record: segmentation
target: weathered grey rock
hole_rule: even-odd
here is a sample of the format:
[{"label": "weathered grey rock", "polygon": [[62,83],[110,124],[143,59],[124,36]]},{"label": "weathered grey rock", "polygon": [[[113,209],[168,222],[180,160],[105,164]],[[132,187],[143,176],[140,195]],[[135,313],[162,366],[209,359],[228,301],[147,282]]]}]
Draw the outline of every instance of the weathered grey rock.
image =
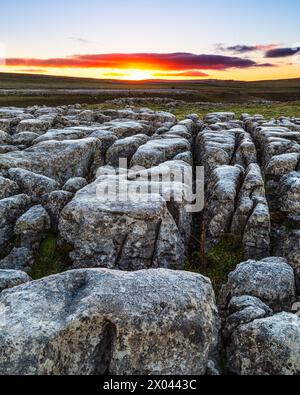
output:
[{"label": "weathered grey rock", "polygon": [[119,119],[102,124],[100,129],[104,131],[104,130],[109,131],[115,135],[119,138],[124,138],[133,136],[139,134],[143,134],[150,135],[152,130],[150,125],[146,122],[133,121],[124,119]]},{"label": "weathered grey rock", "polygon": [[74,109],[69,109],[67,113],[69,118],[70,116],[74,117],[78,122],[78,124],[83,125],[90,125],[96,122],[100,122],[100,118],[99,114],[97,117],[98,112],[92,110],[88,110],[78,111],[81,109],[77,109],[73,108]]},{"label": "weathered grey rock", "polygon": [[108,150],[106,154],[106,160],[107,164],[114,166],[119,166],[119,159],[127,159],[128,163],[129,163],[139,147],[147,143],[149,139],[148,136],[141,134],[133,136],[122,139],[117,140]]},{"label": "weathered grey rock", "polygon": [[137,151],[133,157],[130,165],[131,167],[140,166],[146,168],[150,168],[172,159],[179,154],[191,150],[191,146],[189,142],[185,139],[181,138],[167,138],[169,139],[151,140],[146,144],[141,146]]},{"label": "weathered grey rock", "polygon": [[88,267],[105,267],[124,270],[138,270],[151,267],[155,268],[162,267],[176,269],[183,269],[184,263],[185,249],[181,234],[177,227],[176,223],[169,211],[166,201],[157,194],[153,194],[150,199],[147,193],[139,195],[129,194],[130,199],[123,199],[122,195],[117,199],[100,199],[98,194],[108,187],[117,187],[119,178],[103,178],[99,177],[96,181],[77,193],[75,197],[62,212],[59,228],[62,238],[68,243],[74,246],[74,250],[71,256],[75,268]]},{"label": "weathered grey rock", "polygon": [[24,247],[14,247],[11,251],[7,257],[0,261],[0,269],[11,270],[13,270],[28,271],[34,262],[34,257],[33,252],[30,248]]},{"label": "weathered grey rock", "polygon": [[34,132],[40,135],[46,132],[52,125],[52,123],[48,121],[41,119],[29,119],[27,120],[23,120],[18,124],[17,128],[17,132],[23,132],[27,131],[30,132]]},{"label": "weathered grey rock", "polygon": [[14,220],[16,218],[21,215],[22,211],[28,207],[31,201],[29,197],[30,196],[28,196],[24,194],[19,194],[21,195],[17,195],[4,199],[0,200],[0,210],[1,208],[0,224],[2,225]]},{"label": "weathered grey rock", "polygon": [[15,226],[15,233],[18,235],[31,231],[38,233],[47,230],[49,230],[50,226],[50,220],[48,215],[42,205],[37,205],[32,207],[25,213],[19,218]]},{"label": "weathered grey rock", "polygon": [[103,112],[99,110],[95,110],[94,113],[94,122],[102,124],[108,122],[109,122],[113,119],[112,118],[107,116],[103,114]]},{"label": "weathered grey rock", "polygon": [[85,177],[88,173],[92,164],[95,162],[102,164],[100,156],[99,147],[100,143],[98,139],[92,138],[87,139],[64,141],[51,141],[40,143],[21,152],[15,152],[2,155],[0,159],[0,170],[7,170],[10,168],[22,168],[54,179],[59,182],[64,182],[73,177]]},{"label": "weathered grey rock", "polygon": [[30,197],[24,194],[21,194],[4,199],[0,200],[0,257],[4,251],[7,244],[13,236],[13,229],[16,221],[23,213],[27,211],[31,204],[31,200]]},{"label": "weathered grey rock", "polygon": [[194,123],[195,122],[199,121],[199,117],[198,114],[190,114],[186,116],[187,119],[191,119]]},{"label": "weathered grey rock", "polygon": [[178,138],[183,138],[189,141],[193,138],[193,133],[194,123],[190,120],[185,120],[172,127],[170,130],[163,134],[167,137],[172,136]]},{"label": "weathered grey rock", "polygon": [[[278,157],[284,154],[293,154],[300,153],[300,133],[290,131],[287,127],[275,126],[254,126],[252,129],[252,135],[260,152],[262,161],[263,168],[264,170],[268,169],[268,173],[272,172],[276,166],[274,163],[278,162],[278,168],[274,173],[280,173],[282,166],[286,166],[287,158],[279,158],[273,159],[274,157]],[[295,160],[289,157],[293,161]]]},{"label": "weathered grey rock", "polygon": [[223,286],[220,297],[221,303],[225,307],[233,297],[247,295],[256,297],[260,299],[275,311],[291,310],[292,305],[295,301],[295,278],[293,269],[287,264],[285,259],[273,257],[257,261],[250,260],[242,263],[229,275],[227,284]]},{"label": "weathered grey rock", "polygon": [[0,176],[0,200],[11,196],[16,195],[20,192],[18,185],[14,182],[9,179]]},{"label": "weathered grey rock", "polygon": [[130,118],[125,115],[132,114],[136,117],[137,113],[125,110],[117,110],[114,119],[102,125],[102,127],[106,128],[117,134],[118,138],[122,138],[129,137],[130,135],[142,133],[141,123],[137,120],[133,119],[134,117]]},{"label": "weathered grey rock", "polygon": [[33,250],[39,247],[39,242],[43,239],[47,231],[49,231],[51,227],[51,223],[50,218],[46,210],[41,205],[37,205],[32,207],[17,220],[14,230],[15,234],[20,237],[20,245],[23,247],[27,247]]},{"label": "weathered grey rock", "polygon": [[10,134],[12,133],[13,129],[20,121],[20,119],[19,118],[15,118],[11,117],[13,118],[0,118],[0,130],[4,131]]},{"label": "weathered grey rock", "polygon": [[195,274],[162,270],[152,270],[129,273],[104,270],[81,270],[72,271],[5,291],[0,295],[0,322],[1,326],[0,339],[0,374],[63,375],[140,374],[188,374],[205,375],[211,352],[217,344],[218,332],[218,319],[212,286],[208,279]]},{"label": "weathered grey rock", "polygon": [[296,214],[300,213],[300,172],[293,172],[284,176],[280,181],[279,186],[277,192],[279,199],[279,204],[280,210],[284,213],[289,213]]},{"label": "weathered grey rock", "polygon": [[250,135],[246,131],[241,132],[237,131],[240,129],[230,129],[236,131],[235,136],[235,152],[233,158],[233,163],[243,166],[245,168],[251,164],[257,164],[257,153],[255,145]]},{"label": "weathered grey rock", "polygon": [[[149,122],[157,127],[162,125],[166,123],[175,124],[177,118],[172,114],[168,112],[160,111],[156,112],[148,108],[142,108],[134,112],[132,109],[116,110],[107,110],[103,111],[104,114],[110,116],[114,118],[127,119],[138,121],[144,121]],[[143,133],[142,131],[137,133]]]},{"label": "weathered grey rock", "polygon": [[76,177],[78,178],[73,178],[69,179],[63,187],[63,190],[74,194],[88,185],[88,183],[85,178],[84,178]]},{"label": "weathered grey rock", "polygon": [[17,147],[13,145],[0,145],[0,155],[1,155],[12,152],[20,150],[17,148],[19,147]]},{"label": "weathered grey rock", "polygon": [[0,292],[1,292],[6,289],[12,288],[17,286],[31,281],[31,279],[26,273],[22,271],[8,270],[0,270]]},{"label": "weathered grey rock", "polygon": [[251,163],[257,163],[257,155],[255,146],[250,135],[241,128],[231,129],[224,129],[224,127],[218,131],[214,131],[210,128],[206,128],[198,134],[196,141],[196,157],[198,164],[202,164],[205,168],[206,178],[208,180],[211,174],[218,166],[231,165],[239,165],[246,169]]},{"label": "weathered grey rock", "polygon": [[269,209],[265,194],[264,181],[261,173],[260,168],[257,164],[250,164],[246,170],[243,182],[240,188],[236,202],[235,212],[232,219],[231,228],[231,232],[238,237],[242,235],[242,240],[247,258],[257,259],[261,259],[270,255],[270,241],[271,226]]},{"label": "weathered grey rock", "polygon": [[297,170],[298,165],[300,162],[300,153],[290,153],[288,154],[284,154],[272,157],[272,158],[269,162],[266,167],[266,174],[268,177],[275,176],[282,176],[295,170]]},{"label": "weathered grey rock", "polygon": [[[161,195],[166,201],[168,209],[172,216],[182,237],[184,244],[186,247],[186,253],[189,244],[192,231],[192,213],[187,209],[193,199],[191,196],[192,192],[193,176],[193,167],[181,160],[172,160],[150,169],[129,172],[128,177],[129,184],[133,191],[137,191],[136,183],[138,183],[138,188],[142,191],[146,191],[151,190],[151,193],[156,193]],[[200,180],[198,180],[198,187],[204,189],[204,185],[200,185]],[[199,202],[201,205],[200,196],[198,196]],[[204,207],[204,201],[202,205]]]},{"label": "weathered grey rock", "polygon": [[298,230],[292,230],[289,235],[288,239],[286,243],[286,247],[287,255],[289,260],[289,264],[296,269],[300,268],[300,229],[296,229]]},{"label": "weathered grey rock", "polygon": [[104,130],[98,130],[94,132],[93,132],[90,137],[93,137],[98,139],[101,143],[101,148],[100,148],[102,156],[105,157],[107,151],[118,139],[118,138],[115,134],[110,131]]},{"label": "weathered grey rock", "polygon": [[230,300],[230,302],[228,306],[228,314],[229,316],[238,312],[242,311],[247,308],[250,307],[256,308],[264,311],[267,315],[272,315],[272,309],[261,301],[261,300],[255,297],[247,295],[242,296],[234,297]]},{"label": "weathered grey rock", "polygon": [[10,144],[12,140],[10,135],[7,132],[0,130],[0,142],[1,146],[2,144],[7,145],[5,144]]},{"label": "weathered grey rock", "polygon": [[196,141],[196,146],[197,160],[198,164],[202,164],[205,168],[206,179],[208,180],[212,172],[218,167],[224,165],[231,165],[235,150],[235,133],[231,133],[224,131],[216,132],[206,128],[198,134]]},{"label": "weathered grey rock", "polygon": [[257,319],[268,317],[273,315],[273,311],[266,305],[262,301],[257,298],[249,296],[233,297],[228,305],[227,312],[227,319],[226,319],[224,335],[229,338],[234,330],[240,325],[249,323]]},{"label": "weathered grey rock", "polygon": [[209,359],[206,374],[206,376],[221,376],[221,370],[217,367],[215,362]]},{"label": "weathered grey rock", "polygon": [[36,139],[37,139],[39,135],[37,133],[31,132],[22,132],[13,136],[12,140],[13,144],[18,145],[24,145],[27,147],[31,146]]},{"label": "weathered grey rock", "polygon": [[239,326],[232,334],[231,341],[228,351],[228,357],[229,367],[232,372],[239,375],[300,375],[300,320],[296,315],[284,313],[281,313],[268,318],[258,319],[244,325]]},{"label": "weathered grey rock", "polygon": [[235,118],[235,114],[231,112],[214,112],[216,113],[211,113],[207,114],[205,118],[204,117],[204,122],[207,123],[227,122],[228,122],[234,119]]},{"label": "weathered grey rock", "polygon": [[204,212],[204,216],[203,220],[205,224],[206,234],[206,239],[205,248],[207,252],[209,251],[219,243],[225,234],[229,232],[232,220],[235,210],[235,204],[238,193],[239,186],[243,176],[243,169],[238,166],[219,166],[213,172],[207,187],[207,197],[206,195],[207,206]]},{"label": "weathered grey rock", "polygon": [[94,112],[91,110],[85,110],[81,112],[80,113],[78,117],[81,122],[92,123],[94,120]]},{"label": "weathered grey rock", "polygon": [[203,218],[205,235],[205,250],[208,252],[220,242],[225,236],[229,234],[238,239],[240,239],[245,251],[245,258],[261,259],[270,255],[270,235],[271,229],[269,209],[265,194],[264,181],[259,166],[253,162],[244,170],[240,165],[232,166],[217,166],[208,176],[208,180],[206,192],[206,206],[203,214]]},{"label": "weathered grey rock", "polygon": [[32,113],[33,113],[35,117],[50,116],[55,116],[61,113],[62,113],[62,111],[60,107],[49,107],[45,106],[41,107],[37,106],[33,111]]},{"label": "weathered grey rock", "polygon": [[77,127],[73,127],[61,129],[51,129],[46,133],[36,139],[34,142],[36,144],[47,141],[51,141],[53,140],[58,141],[62,141],[75,140],[80,139],[87,138],[94,132],[99,128],[95,127],[90,127],[81,126]]},{"label": "weathered grey rock", "polygon": [[53,230],[57,230],[59,221],[60,215],[65,206],[72,200],[73,196],[73,194],[69,192],[65,191],[55,191],[48,194],[43,195],[42,199],[42,203],[49,215],[51,220],[51,225]]},{"label": "weathered grey rock", "polygon": [[[217,122],[213,124],[205,125],[205,128],[208,128],[212,130],[219,131],[229,130],[234,129],[239,129],[243,128],[243,122],[235,119],[230,121],[224,122]],[[202,126],[203,128],[203,125]]]},{"label": "weathered grey rock", "polygon": [[278,242],[280,248],[282,248],[283,254],[287,259],[292,268],[294,269],[295,273],[297,293],[300,294],[300,225],[297,229],[291,229],[287,231],[285,227],[284,234]]},{"label": "weathered grey rock", "polygon": [[157,137],[163,135],[168,132],[169,132],[170,128],[166,127],[162,127],[158,128],[155,132],[153,136],[153,138],[159,138]]},{"label": "weathered grey rock", "polygon": [[59,183],[52,179],[48,177],[38,174],[32,172],[24,169],[18,168],[11,168],[8,172],[9,177],[19,186],[23,193],[25,193],[35,199],[39,199],[43,194],[50,193],[54,191],[59,189]]},{"label": "weathered grey rock", "polygon": [[192,152],[188,151],[187,152],[181,153],[174,157],[174,161],[183,161],[190,165],[191,166],[193,166],[193,156]]}]

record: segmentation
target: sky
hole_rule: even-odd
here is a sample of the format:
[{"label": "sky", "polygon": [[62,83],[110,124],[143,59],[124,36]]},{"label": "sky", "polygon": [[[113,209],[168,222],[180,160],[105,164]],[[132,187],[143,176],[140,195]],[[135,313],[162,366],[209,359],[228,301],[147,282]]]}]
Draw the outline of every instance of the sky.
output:
[{"label": "sky", "polygon": [[10,0],[1,4],[0,44],[0,71],[102,78],[129,79],[216,79],[256,80],[300,77],[300,26],[299,22],[300,4],[298,0],[200,0],[53,0]]}]

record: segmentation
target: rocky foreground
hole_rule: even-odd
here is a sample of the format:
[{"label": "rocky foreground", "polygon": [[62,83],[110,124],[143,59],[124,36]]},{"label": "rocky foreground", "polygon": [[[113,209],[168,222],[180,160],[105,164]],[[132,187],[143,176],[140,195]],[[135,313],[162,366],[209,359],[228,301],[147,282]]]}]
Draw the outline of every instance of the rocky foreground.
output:
[{"label": "rocky foreground", "polygon": [[[57,107],[0,108],[0,374],[79,374],[83,375],[120,374],[175,374],[300,375],[300,369],[300,274],[300,119],[283,117],[277,120],[244,114],[238,121],[233,113],[210,113],[202,120],[192,114],[179,123],[171,113],[139,109],[92,111],[77,105]],[[219,295],[215,295],[210,279],[184,270],[196,236],[199,248],[199,273],[206,262],[206,256],[226,239],[238,240],[245,258],[230,274]],[[205,201],[203,211],[194,214],[187,210],[185,200],[175,199],[184,189],[180,181],[170,184],[163,176],[166,166],[177,174],[199,166],[204,166]],[[144,185],[139,179],[149,169],[159,177],[150,184],[158,191],[152,200],[112,201],[99,199],[97,191],[108,188],[120,179],[134,190]],[[57,250],[64,252],[63,266],[55,270],[41,266],[41,247],[50,236],[55,239]],[[119,159],[127,160],[131,176],[119,169]],[[200,230],[195,233],[195,219]]]}]

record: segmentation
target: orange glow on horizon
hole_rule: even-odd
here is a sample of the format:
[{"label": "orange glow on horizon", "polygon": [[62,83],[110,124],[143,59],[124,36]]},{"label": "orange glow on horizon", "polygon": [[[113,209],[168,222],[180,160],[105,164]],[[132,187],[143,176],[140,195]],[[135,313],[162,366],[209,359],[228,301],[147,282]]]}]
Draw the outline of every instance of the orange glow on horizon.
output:
[{"label": "orange glow on horizon", "polygon": [[232,69],[226,71],[222,70],[207,70],[204,72],[200,70],[190,70],[182,71],[150,70],[142,68],[130,69],[109,69],[95,68],[91,69],[81,68],[65,68],[31,67],[21,66],[17,67],[7,66],[0,66],[0,72],[28,74],[36,74],[56,76],[102,79],[129,81],[158,80],[180,81],[213,79],[249,81],[300,78],[300,66],[291,65],[281,66],[282,67],[266,68]]},{"label": "orange glow on horizon", "polygon": [[[154,78],[153,77],[150,71],[146,70],[138,69],[130,69],[123,73],[123,76],[121,76],[117,79],[123,80],[136,81],[140,81],[150,79]],[[113,73],[110,73],[111,77],[109,78],[113,78]],[[109,77],[109,72],[108,75]]]},{"label": "orange glow on horizon", "polygon": [[159,79],[168,80],[197,80],[209,77],[208,74],[198,70],[189,70],[180,72],[161,70],[150,70],[142,68],[114,69],[103,69],[67,68],[46,68],[34,67],[28,68],[22,67],[0,66],[0,72],[28,74],[35,74],[59,76],[64,76],[85,78],[108,79],[126,81],[132,81],[155,80]]},{"label": "orange glow on horizon", "polygon": [[75,77],[86,77],[100,79],[105,79],[137,81],[156,79],[173,80],[197,80],[210,79],[254,81],[261,79],[269,79],[292,78],[300,76],[299,66],[295,67],[282,60],[279,64],[267,62],[263,56],[253,59],[241,56],[229,56],[214,54],[199,54],[176,52],[178,53],[138,53],[128,54],[124,53],[102,54],[89,54],[75,55],[58,58],[6,58],[4,66],[0,67],[0,71],[14,72],[32,74],[44,74]]}]

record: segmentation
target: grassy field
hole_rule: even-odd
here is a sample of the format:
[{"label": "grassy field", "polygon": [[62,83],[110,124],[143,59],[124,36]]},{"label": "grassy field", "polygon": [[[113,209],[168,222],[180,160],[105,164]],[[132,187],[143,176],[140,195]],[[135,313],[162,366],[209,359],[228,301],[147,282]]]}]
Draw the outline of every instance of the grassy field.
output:
[{"label": "grassy field", "polygon": [[[54,106],[66,104],[86,103],[88,108],[106,108],[119,107],[108,104],[104,101],[119,97],[139,97],[143,98],[160,97],[167,97],[184,100],[187,104],[171,109],[163,105],[155,105],[151,102],[142,104],[155,110],[171,110],[180,119],[191,113],[196,113],[202,116],[211,111],[233,111],[239,116],[245,112],[252,114],[261,114],[269,118],[283,115],[300,117],[300,79],[270,81],[248,82],[204,80],[198,81],[160,81],[126,82],[110,80],[102,80],[18,74],[8,74],[0,73],[0,106],[18,106],[23,107],[33,105],[47,105]],[[276,101],[276,103],[268,104],[261,104],[257,102],[262,99]],[[92,92],[74,92],[75,89],[88,89]],[[205,102],[209,105],[195,105],[195,102]],[[73,90],[67,94],[61,90],[68,89]],[[14,90],[8,94],[3,91],[8,89]],[[43,90],[40,92],[31,92],[27,90]],[[95,91],[99,89],[106,90],[101,92]],[[215,103],[215,106],[210,106],[209,103]],[[19,93],[20,89],[26,92]]]},{"label": "grassy field", "polygon": [[[172,112],[180,120],[185,118],[189,114],[193,113],[198,114],[200,118],[204,116],[209,112],[224,111],[235,112],[238,118],[244,113],[248,113],[252,115],[260,114],[268,118],[284,116],[291,116],[300,117],[300,101],[294,101],[292,102],[288,102],[269,104],[254,104],[248,103],[231,105],[233,104],[227,104],[215,106],[211,108],[206,105],[195,105],[192,103],[182,105],[170,110],[167,106],[154,104],[150,102],[142,104],[145,106],[157,111],[163,110]],[[121,106],[109,104],[98,104],[94,105],[87,105],[86,109],[97,109],[122,108],[125,106]]]},{"label": "grassy field", "polygon": [[61,104],[61,101],[72,104],[74,101],[81,102],[86,102],[90,104],[100,103],[112,97],[108,92],[99,93],[97,96],[81,95],[74,97],[67,95],[55,93],[40,94],[34,98],[29,95],[16,93],[11,96],[1,96],[1,90],[6,89],[18,90],[41,89],[53,90],[62,89],[96,89],[119,90],[119,93],[114,93],[114,97],[119,97],[131,95],[143,97],[151,97],[151,90],[169,90],[169,93],[155,93],[156,96],[166,96],[185,100],[191,102],[199,101],[217,103],[238,103],[253,102],[254,100],[263,99],[275,101],[287,101],[300,100],[300,78],[296,79],[269,81],[248,82],[207,80],[193,81],[152,81],[134,82],[110,80],[104,80],[36,75],[12,74],[0,73],[0,105],[5,105],[22,102],[32,104],[33,100],[37,104]]}]

